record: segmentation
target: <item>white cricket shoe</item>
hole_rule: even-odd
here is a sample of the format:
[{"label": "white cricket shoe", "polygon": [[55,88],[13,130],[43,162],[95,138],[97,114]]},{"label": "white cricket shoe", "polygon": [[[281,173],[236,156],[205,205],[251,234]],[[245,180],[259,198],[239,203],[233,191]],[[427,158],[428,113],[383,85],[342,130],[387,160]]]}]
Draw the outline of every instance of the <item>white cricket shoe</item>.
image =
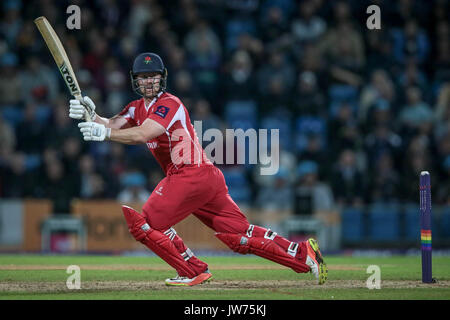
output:
[{"label": "white cricket shoe", "polygon": [[204,283],[210,281],[212,277],[212,275],[207,269],[206,271],[200,274],[193,278],[183,277],[177,275],[177,277],[168,279],[165,280],[166,285],[171,286],[192,286]]}]

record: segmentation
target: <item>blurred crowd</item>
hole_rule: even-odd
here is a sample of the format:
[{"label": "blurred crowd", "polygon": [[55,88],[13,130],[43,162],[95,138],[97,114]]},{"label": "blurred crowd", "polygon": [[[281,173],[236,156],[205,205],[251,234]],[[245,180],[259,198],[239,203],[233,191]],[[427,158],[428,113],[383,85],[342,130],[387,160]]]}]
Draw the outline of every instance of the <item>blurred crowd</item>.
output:
[{"label": "blurred crowd", "polygon": [[[83,93],[95,100],[98,114],[108,117],[115,115],[130,101],[139,98],[131,90],[129,71],[134,57],[141,52],[156,52],[162,57],[168,70],[168,91],[180,97],[190,112],[192,120],[203,120],[203,128],[280,128],[280,170],[274,176],[260,176],[256,166],[222,165],[232,196],[236,201],[258,209],[308,211],[344,206],[361,206],[376,202],[418,202],[419,173],[424,169],[431,173],[434,204],[450,204],[450,47],[449,0],[352,1],[298,0],[194,0],[160,1],[154,0],[34,1],[7,0],[1,2],[0,57],[0,198],[49,198],[54,200],[54,212],[69,212],[72,198],[93,199],[111,198],[123,201],[144,200],[163,177],[162,171],[144,146],[127,146],[114,143],[84,143],[75,122],[68,117],[68,92],[48,51],[32,20],[43,14],[51,22],[66,48]],[[366,8],[373,3],[381,8],[381,30],[368,30]],[[72,3],[81,8],[81,30],[68,30],[66,9]]]}]

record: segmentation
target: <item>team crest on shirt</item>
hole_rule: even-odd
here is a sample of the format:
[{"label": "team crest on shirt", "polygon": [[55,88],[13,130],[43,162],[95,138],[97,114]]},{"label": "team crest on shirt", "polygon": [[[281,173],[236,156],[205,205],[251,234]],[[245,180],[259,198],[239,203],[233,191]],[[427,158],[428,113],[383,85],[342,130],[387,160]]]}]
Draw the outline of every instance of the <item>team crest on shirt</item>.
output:
[{"label": "team crest on shirt", "polygon": [[165,118],[169,111],[169,108],[165,106],[158,106],[155,112],[154,113],[162,118]]}]

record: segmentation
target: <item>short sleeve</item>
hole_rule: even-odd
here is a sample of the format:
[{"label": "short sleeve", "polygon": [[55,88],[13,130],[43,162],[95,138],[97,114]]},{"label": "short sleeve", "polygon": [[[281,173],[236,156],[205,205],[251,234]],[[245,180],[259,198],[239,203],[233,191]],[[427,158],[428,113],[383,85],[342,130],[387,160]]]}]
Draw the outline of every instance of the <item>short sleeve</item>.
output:
[{"label": "short sleeve", "polygon": [[131,126],[136,126],[136,123],[134,119],[135,110],[136,108],[133,103],[129,103],[119,114],[119,115],[124,117],[128,122]]},{"label": "short sleeve", "polygon": [[175,116],[179,106],[175,101],[166,99],[159,104],[155,106],[153,110],[148,117],[148,118],[153,120],[157,122],[167,129],[170,124]]}]

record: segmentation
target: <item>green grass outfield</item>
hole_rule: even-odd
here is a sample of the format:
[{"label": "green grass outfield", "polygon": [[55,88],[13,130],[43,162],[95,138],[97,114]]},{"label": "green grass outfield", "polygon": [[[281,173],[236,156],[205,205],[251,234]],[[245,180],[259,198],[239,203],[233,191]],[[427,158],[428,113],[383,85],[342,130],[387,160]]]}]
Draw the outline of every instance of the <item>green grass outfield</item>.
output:
[{"label": "green grass outfield", "polygon": [[[433,276],[439,280],[437,284],[421,284],[421,261],[419,256],[367,257],[331,256],[325,257],[329,268],[328,282],[322,286],[317,285],[311,274],[298,274],[289,269],[255,256],[199,257],[209,264],[214,277],[211,282],[193,287],[168,287],[164,285],[164,279],[174,276],[175,272],[160,259],[155,257],[93,256],[21,255],[0,255],[0,299],[49,299],[72,300],[84,299],[95,300],[107,299],[194,300],[281,300],[316,299],[339,300],[418,299],[422,300],[433,299],[450,300],[450,257],[442,256],[433,257]],[[67,278],[71,275],[65,272],[69,265],[78,265],[81,270],[81,290],[69,290],[66,285]],[[381,271],[381,289],[368,290],[366,282],[370,274],[366,272],[369,265],[378,265]]]}]

